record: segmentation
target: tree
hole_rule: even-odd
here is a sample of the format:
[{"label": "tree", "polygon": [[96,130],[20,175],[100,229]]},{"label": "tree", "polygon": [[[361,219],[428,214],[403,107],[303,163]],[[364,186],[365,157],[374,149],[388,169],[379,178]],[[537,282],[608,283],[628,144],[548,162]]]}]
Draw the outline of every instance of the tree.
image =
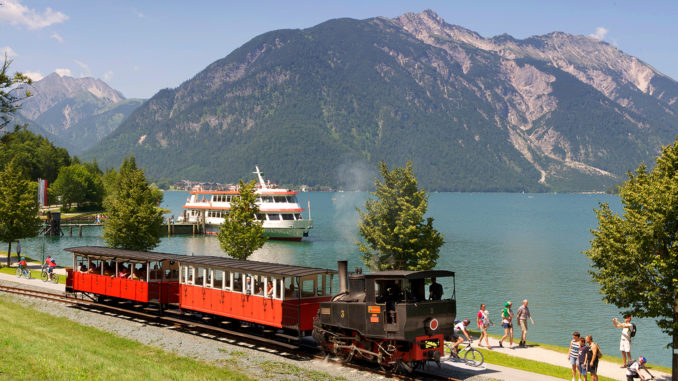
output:
[{"label": "tree", "polygon": [[13,132],[0,136],[0,168],[11,160],[16,160],[18,166],[22,168],[32,181],[36,181],[38,178],[47,179],[51,185],[56,179],[59,171],[61,167],[71,164],[71,159],[67,150],[63,148],[55,147],[50,141],[43,137],[35,134],[23,127],[15,126]]},{"label": "tree", "polygon": [[221,225],[218,237],[222,250],[232,257],[238,259],[246,259],[266,242],[266,238],[263,236],[264,230],[261,222],[255,220],[255,216],[259,213],[259,209],[256,203],[255,181],[245,184],[240,179],[239,186],[239,195],[232,198],[229,212],[225,217],[224,223]]},{"label": "tree", "polygon": [[424,216],[427,210],[428,194],[423,190],[419,190],[412,169],[412,162],[408,161],[405,168],[396,168],[391,172],[383,161],[378,164],[383,181],[375,180],[376,191],[370,193],[377,199],[368,199],[365,204],[365,212],[358,210],[361,220],[359,227],[360,234],[365,242],[357,242],[364,263],[372,269],[384,270],[389,269],[426,270],[435,267],[440,247],[444,244],[444,236],[433,228],[433,218],[429,217],[424,221]]},{"label": "tree", "polygon": [[31,93],[25,89],[25,85],[29,85],[32,83],[31,79],[17,72],[12,76],[7,73],[12,62],[8,58],[5,52],[4,62],[0,71],[0,131],[11,122],[11,115],[20,108],[18,102],[26,98],[31,96]]},{"label": "tree", "polygon": [[35,183],[31,183],[25,176],[20,168],[15,161],[10,161],[0,172],[0,241],[7,242],[9,245],[7,253],[7,266],[10,266],[11,242],[21,239],[36,236],[40,230],[41,222],[38,216],[39,206],[37,200],[37,187]]},{"label": "tree", "polygon": [[624,211],[622,216],[612,212],[607,203],[602,203],[596,213],[599,227],[591,232],[594,236],[590,248],[584,252],[592,260],[592,277],[600,284],[604,302],[613,304],[633,316],[654,318],[658,326],[672,338],[673,356],[672,367],[673,379],[678,380],[678,307],[678,138],[673,144],[662,148],[662,154],[657,158],[655,168],[649,173],[644,163],[633,173],[628,173],[628,179],[618,188]]},{"label": "tree", "polygon": [[95,163],[86,165],[80,164],[73,164],[66,167],[62,167],[56,180],[52,186],[53,193],[62,196],[62,202],[66,209],[70,209],[73,203],[81,204],[85,202],[89,202],[99,206],[103,200],[104,187],[99,170]]},{"label": "tree", "polygon": [[104,205],[107,217],[104,222],[103,235],[105,241],[111,247],[144,251],[155,248],[159,244],[162,231],[162,213],[157,206],[162,197],[157,191],[148,186],[143,170],[137,168],[134,157],[132,156],[123,162],[116,178],[115,193],[105,200]]}]

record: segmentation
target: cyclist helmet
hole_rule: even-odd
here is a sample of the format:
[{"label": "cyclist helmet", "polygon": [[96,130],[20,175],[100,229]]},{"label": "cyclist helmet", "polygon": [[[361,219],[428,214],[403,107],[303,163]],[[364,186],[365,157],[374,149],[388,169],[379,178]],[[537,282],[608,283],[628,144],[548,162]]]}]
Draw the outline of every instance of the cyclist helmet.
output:
[{"label": "cyclist helmet", "polygon": [[22,261],[25,260],[25,257],[22,256],[21,259]]},{"label": "cyclist helmet", "polygon": [[469,319],[465,319],[464,318],[463,323],[465,326],[470,324],[470,320]]},{"label": "cyclist helmet", "polygon": [[641,364],[645,364],[647,361],[645,357],[641,356],[640,359]]}]

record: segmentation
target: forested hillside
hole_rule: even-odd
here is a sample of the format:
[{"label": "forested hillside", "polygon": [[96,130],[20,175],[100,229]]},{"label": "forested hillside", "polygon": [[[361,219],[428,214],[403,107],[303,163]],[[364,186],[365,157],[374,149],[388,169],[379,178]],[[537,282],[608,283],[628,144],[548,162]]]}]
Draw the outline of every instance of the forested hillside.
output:
[{"label": "forested hillside", "polygon": [[[422,187],[432,191],[566,191],[605,190],[641,161],[651,162],[662,144],[672,142],[678,130],[675,101],[678,96],[678,83],[600,40],[557,33],[518,41],[506,35],[487,40],[461,27],[447,24],[431,11],[391,19],[379,18],[365,20],[335,19],[305,30],[278,30],[258,36],[176,88],[162,90],[133,113],[118,129],[85,154],[86,159],[96,158],[103,167],[115,167],[131,153],[152,178],[231,182],[248,177],[256,163],[279,183],[317,185],[365,189],[373,184],[361,170],[371,171],[380,159],[391,165],[403,165],[410,158]],[[591,62],[573,60],[586,50]],[[603,88],[595,78],[608,80]]]}]

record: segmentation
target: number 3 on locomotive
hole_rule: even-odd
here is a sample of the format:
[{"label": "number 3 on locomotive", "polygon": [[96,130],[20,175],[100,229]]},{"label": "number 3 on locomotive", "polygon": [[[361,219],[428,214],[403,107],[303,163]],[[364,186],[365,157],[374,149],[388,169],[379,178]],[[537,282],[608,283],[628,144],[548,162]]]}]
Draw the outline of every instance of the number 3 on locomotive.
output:
[{"label": "number 3 on locomotive", "polygon": [[344,309],[343,311],[342,309],[340,315],[342,319],[345,317]]}]

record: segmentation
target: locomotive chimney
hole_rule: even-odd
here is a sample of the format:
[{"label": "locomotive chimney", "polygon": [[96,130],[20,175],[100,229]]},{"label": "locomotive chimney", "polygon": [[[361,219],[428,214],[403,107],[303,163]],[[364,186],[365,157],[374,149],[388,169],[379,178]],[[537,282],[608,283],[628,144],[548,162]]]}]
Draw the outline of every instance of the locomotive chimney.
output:
[{"label": "locomotive chimney", "polygon": [[348,291],[347,288],[347,264],[348,262],[344,260],[345,261],[338,261],[338,266],[337,264],[338,271],[340,291],[340,293],[344,293]]}]

